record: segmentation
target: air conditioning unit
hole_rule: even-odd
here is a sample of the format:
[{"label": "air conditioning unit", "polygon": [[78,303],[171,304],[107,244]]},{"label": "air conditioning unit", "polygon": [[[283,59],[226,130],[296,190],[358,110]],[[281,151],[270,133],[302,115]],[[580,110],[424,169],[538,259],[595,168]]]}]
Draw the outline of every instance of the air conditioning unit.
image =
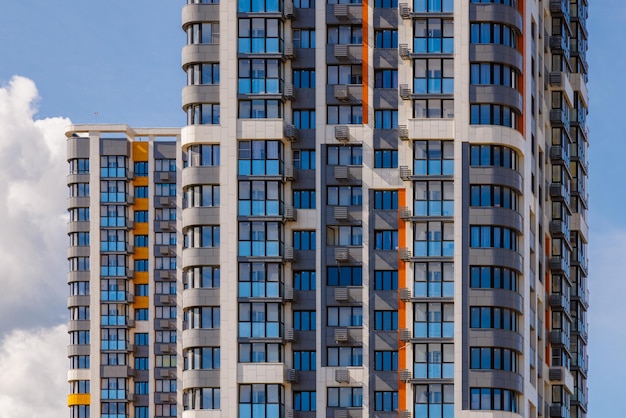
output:
[{"label": "air conditioning unit", "polygon": [[410,52],[408,46],[408,44],[399,44],[399,54],[402,59],[410,59]]},{"label": "air conditioning unit", "polygon": [[348,248],[342,247],[336,247],[334,252],[335,260],[338,261],[348,261],[349,257],[349,255]]},{"label": "air conditioning unit", "polygon": [[399,87],[399,93],[401,98],[405,100],[409,100],[411,97],[411,91],[408,85],[406,84],[401,84]]},{"label": "air conditioning unit", "polygon": [[290,140],[293,141],[297,139],[297,128],[293,125],[286,125],[285,128],[285,137]]},{"label": "air conditioning unit", "polygon": [[336,287],[335,290],[334,296],[336,301],[339,302],[347,302],[349,299],[349,289],[346,287]]},{"label": "air conditioning unit", "polygon": [[343,343],[348,342],[349,338],[349,336],[348,329],[344,328],[336,328],[334,331],[334,338],[335,342],[339,343]]},{"label": "air conditioning unit", "polygon": [[348,45],[346,44],[335,44],[334,47],[334,56],[338,59],[347,59],[348,57]]},{"label": "air conditioning unit", "polygon": [[400,166],[399,168],[399,172],[400,178],[406,181],[409,181],[411,176],[411,171],[409,167],[407,166]]},{"label": "air conditioning unit", "polygon": [[284,335],[284,341],[289,342],[295,342],[296,340],[296,334],[294,329],[292,328],[285,328]]},{"label": "air conditioning unit", "polygon": [[339,84],[334,86],[334,97],[338,100],[347,101],[349,98],[349,93],[348,86],[346,85]]},{"label": "air conditioning unit", "polygon": [[290,181],[295,180],[295,174],[294,167],[290,165],[285,165],[284,168],[284,179]]},{"label": "air conditioning unit", "polygon": [[348,167],[346,166],[335,166],[334,169],[334,176],[336,180],[347,180],[348,178]]},{"label": "air conditioning unit", "polygon": [[398,135],[401,140],[407,141],[409,138],[409,131],[407,126],[405,125],[399,125],[398,128]]},{"label": "air conditioning unit", "polygon": [[347,220],[348,218],[348,207],[344,206],[335,206],[334,209],[334,218],[337,220]]},{"label": "air conditioning unit", "polygon": [[349,134],[349,127],[347,126],[335,126],[335,138],[340,141],[344,142],[349,140],[350,135]]},{"label": "air conditioning unit", "polygon": [[284,260],[288,262],[292,262],[296,260],[295,253],[295,251],[293,247],[285,247],[284,254]]},{"label": "air conditioning unit", "polygon": [[295,56],[294,48],[293,43],[287,42],[284,45],[283,55],[288,59],[293,59]]},{"label": "air conditioning unit", "polygon": [[408,4],[406,3],[401,3],[397,6],[399,7],[399,12],[400,16],[404,19],[409,19],[410,17],[411,10]]},{"label": "air conditioning unit", "polygon": [[285,220],[291,221],[295,221],[297,218],[297,210],[292,206],[285,206],[284,209],[284,216]]},{"label": "air conditioning unit", "polygon": [[412,257],[412,252],[407,247],[403,247],[399,249],[399,259],[406,262],[410,261],[410,260]]},{"label": "air conditioning unit", "polygon": [[409,301],[411,298],[411,290],[408,288],[403,288],[399,289],[399,299],[405,302]]},{"label": "air conditioning unit", "polygon": [[349,371],[347,368],[339,368],[335,370],[335,381],[339,383],[348,383],[350,382],[350,378]]},{"label": "air conditioning unit", "polygon": [[288,100],[293,100],[294,98],[294,89],[293,84],[289,83],[285,83],[283,91],[283,96]]}]

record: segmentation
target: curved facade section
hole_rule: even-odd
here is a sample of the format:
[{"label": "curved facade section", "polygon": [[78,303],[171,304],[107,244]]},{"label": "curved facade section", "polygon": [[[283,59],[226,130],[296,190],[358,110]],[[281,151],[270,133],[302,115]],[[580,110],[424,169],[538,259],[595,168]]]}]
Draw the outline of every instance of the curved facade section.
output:
[{"label": "curved facade section", "polygon": [[471,85],[469,92],[469,99],[471,102],[482,103],[493,103],[507,106],[514,109],[518,113],[522,113],[523,109],[522,96],[520,92],[515,89],[509,87],[497,85]]},{"label": "curved facade section", "polygon": [[190,105],[200,103],[214,103],[219,102],[219,85],[189,85],[184,87],[182,93],[182,107],[185,111]]},{"label": "curved facade section", "polygon": [[215,225],[219,223],[219,207],[195,207],[191,208],[187,208],[183,210],[183,229],[196,225]]},{"label": "curved facade section", "polygon": [[181,183],[183,188],[194,185],[206,184],[208,179],[215,183],[215,184],[219,184],[219,167],[186,167],[182,172],[182,178]]},{"label": "curved facade section", "polygon": [[495,248],[469,248],[468,259],[470,264],[474,264],[495,265],[510,268],[519,271],[523,271],[523,258],[518,252],[505,249]]},{"label": "curved facade section", "polygon": [[523,378],[521,374],[513,372],[498,370],[481,371],[475,370],[471,370],[468,376],[471,387],[480,387],[499,388],[511,390],[521,393],[523,392]]},{"label": "curved facade section", "polygon": [[471,2],[469,5],[469,20],[476,22],[495,22],[505,24],[516,28],[519,33],[522,33],[523,24],[522,17],[518,10],[510,6],[502,4],[480,3],[475,3]]},{"label": "curved facade section", "polygon": [[493,44],[469,44],[469,56],[470,62],[492,62],[506,64],[511,66],[521,73],[523,72],[523,58],[521,53],[514,49],[505,45]]},{"label": "curved facade section", "polygon": [[183,30],[186,30],[189,25],[193,23],[204,22],[208,21],[215,20],[215,17],[219,15],[219,3],[215,4],[188,4],[182,7],[182,24]]},{"label": "curved facade section", "polygon": [[470,182],[473,184],[492,184],[504,186],[514,189],[521,194],[523,191],[523,180],[522,176],[519,172],[509,169],[501,167],[470,167],[469,170]]},{"label": "curved facade section", "polygon": [[219,288],[214,288],[210,289],[209,288],[205,289],[187,289],[183,291],[183,309],[196,306],[214,306],[219,305],[219,297],[220,293]]},{"label": "curved facade section", "polygon": [[506,330],[496,329],[469,329],[469,335],[470,341],[480,341],[480,345],[483,347],[500,347],[510,349],[520,353],[523,352],[523,336],[519,333]]},{"label": "curved facade section", "polygon": [[[192,144],[218,144],[221,142],[222,130],[219,125],[188,125],[181,129],[181,143],[183,151],[186,151]],[[182,170],[184,172],[188,167]]]},{"label": "curved facade section", "polygon": [[523,231],[523,220],[521,214],[514,210],[495,207],[472,207],[469,209],[470,219],[473,219],[482,224],[497,225],[513,228],[519,232]]},{"label": "curved facade section", "polygon": [[201,265],[219,265],[220,258],[219,253],[219,248],[187,248],[183,250],[182,261],[183,259],[183,268],[191,267]]},{"label": "curved facade section", "polygon": [[215,342],[220,341],[220,329],[184,329],[182,332],[183,349],[186,349],[194,347],[213,346],[215,345]]},{"label": "curved facade section", "polygon": [[182,50],[182,65],[185,72],[189,64],[207,62],[219,62],[219,44],[194,44],[192,45],[186,45]]},{"label": "curved facade section", "polygon": [[506,308],[521,313],[523,312],[523,301],[522,297],[519,293],[511,291],[499,289],[470,289],[468,296],[468,303],[472,306],[492,306]]},{"label": "curved facade section", "polygon": [[183,390],[198,387],[219,387],[220,370],[185,370],[182,374],[182,378]]}]

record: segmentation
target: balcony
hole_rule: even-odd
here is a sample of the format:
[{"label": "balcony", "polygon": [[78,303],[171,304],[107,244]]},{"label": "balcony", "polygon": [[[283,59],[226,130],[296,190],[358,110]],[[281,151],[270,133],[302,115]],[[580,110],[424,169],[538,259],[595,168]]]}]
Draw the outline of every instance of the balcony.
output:
[{"label": "balcony", "polygon": [[550,153],[550,157],[553,163],[565,164],[565,165],[569,166],[570,160],[569,151],[566,147],[559,145],[549,147]]},{"label": "balcony", "polygon": [[570,229],[568,223],[564,221],[560,220],[552,220],[549,224],[550,233],[555,237],[560,238],[564,238],[569,239]]},{"label": "balcony", "polygon": [[567,298],[565,294],[560,293],[550,294],[549,302],[553,310],[560,310],[569,312],[570,307],[570,303],[569,298]]},{"label": "balcony", "polygon": [[553,126],[563,127],[569,130],[569,123],[570,125],[569,116],[569,111],[565,109],[558,108],[550,110],[550,121]]},{"label": "balcony", "polygon": [[549,260],[549,264],[550,268],[553,273],[560,273],[569,276],[569,264],[566,258],[561,256],[552,256]]},{"label": "balcony", "polygon": [[563,346],[569,349],[569,344],[570,340],[569,337],[564,331],[560,330],[552,330],[554,331],[550,331],[550,343],[554,346]]},{"label": "balcony", "polygon": [[569,206],[570,196],[569,188],[567,183],[550,183],[550,195],[553,199],[557,200],[561,200],[567,202]]}]

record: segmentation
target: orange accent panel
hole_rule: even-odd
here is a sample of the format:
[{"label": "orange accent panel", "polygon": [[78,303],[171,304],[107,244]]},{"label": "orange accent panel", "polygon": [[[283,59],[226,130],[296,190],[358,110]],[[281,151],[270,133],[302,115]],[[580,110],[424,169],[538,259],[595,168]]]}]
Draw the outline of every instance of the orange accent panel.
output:
[{"label": "orange accent panel", "polygon": [[149,297],[147,296],[135,296],[135,300],[132,306],[136,309],[145,309],[149,307]]},{"label": "orange accent panel", "polygon": [[147,235],[148,233],[148,223],[137,223],[134,225],[133,234],[136,235]]},{"label": "orange accent panel", "polygon": [[145,259],[149,258],[149,251],[147,247],[138,247],[140,248],[135,247],[135,253],[134,258],[137,259]]},{"label": "orange accent panel", "polygon": [[132,145],[132,152],[133,160],[136,161],[148,161],[148,146],[149,146],[147,142],[133,142]]},{"label": "orange accent panel", "polygon": [[90,405],[90,394],[72,394],[68,395],[68,401],[67,399],[68,406],[81,405]]},{"label": "orange accent panel", "polygon": [[368,124],[369,105],[368,100],[369,80],[368,76],[369,70],[369,41],[368,37],[369,27],[369,0],[362,0],[362,37],[363,41],[362,52],[362,102],[363,122],[364,126]]},{"label": "orange accent panel", "polygon": [[138,284],[149,284],[149,276],[148,272],[135,272],[134,275],[133,279],[133,283]]},{"label": "orange accent panel", "polygon": [[[399,410],[406,410],[410,409],[408,405],[406,384],[399,380],[398,395],[399,400],[398,404]],[[405,342],[398,340],[398,366],[399,370],[407,369],[408,363]],[[406,264],[403,260],[398,259],[398,284],[399,288],[408,287],[408,282]],[[408,328],[406,314],[406,303],[398,298],[398,325],[399,329]],[[398,242],[401,246],[405,245],[407,237],[407,231],[406,222],[400,218],[398,212]],[[406,206],[406,189],[398,189],[398,207]]]},{"label": "orange accent panel", "polygon": [[149,208],[149,200],[146,198],[136,198],[133,205],[133,210],[148,210]]},{"label": "orange accent panel", "polygon": [[148,177],[137,177],[133,180],[132,184],[135,186],[148,186],[149,184]]}]

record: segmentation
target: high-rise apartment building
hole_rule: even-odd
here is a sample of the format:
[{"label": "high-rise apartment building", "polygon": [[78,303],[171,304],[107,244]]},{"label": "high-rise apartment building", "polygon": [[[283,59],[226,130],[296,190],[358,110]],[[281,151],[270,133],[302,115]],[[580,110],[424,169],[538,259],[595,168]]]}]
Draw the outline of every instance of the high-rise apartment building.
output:
[{"label": "high-rise apartment building", "polygon": [[177,177],[180,172],[177,168],[180,129],[134,129],[124,125],[75,125],[67,128],[69,173],[67,180],[70,192],[68,207],[70,218],[68,229],[70,244],[68,252],[70,295],[68,299],[70,344],[68,354],[70,360],[68,405],[73,418],[92,417],[114,418],[127,417],[176,416],[177,337],[176,324],[177,300],[176,261]]},{"label": "high-rise apartment building", "polygon": [[[91,386],[91,413],[109,417],[381,417],[452,418],[505,417],[586,418],[587,405],[587,126],[587,0],[415,0],[410,4],[389,0],[249,0],[225,1],[189,0],[182,13],[187,42],[181,54],[187,81],[182,96],[188,124],[180,130],[180,141],[167,144],[169,159],[178,158],[176,176],[167,177],[179,193],[175,204],[157,194],[162,178],[156,169],[159,140],[136,141],[149,134],[126,128],[120,151],[99,133],[115,129],[96,125],[72,127],[67,133],[88,132],[69,139],[70,167],[89,155],[91,190],[110,186],[102,171],[111,155],[126,156],[127,169],[137,163],[134,146],[149,145],[155,151],[136,155],[148,161],[148,201],[136,209],[138,173],[123,179],[136,203],[125,203],[122,217],[136,224],[119,228],[127,244],[147,234],[147,252],[106,250],[110,231],[97,222],[81,224],[102,247],[90,246],[90,273],[79,273],[81,249],[71,240],[70,289],[77,296],[76,276],[90,283],[91,297],[71,297],[72,313],[81,306],[92,322],[70,321],[71,335],[85,327],[91,330],[91,349],[77,343],[69,348],[72,358],[91,352],[91,370],[70,370],[72,390],[86,380]],[[135,270],[126,274],[126,302],[112,304],[103,299],[111,290],[104,269],[113,254]],[[104,343],[114,328],[127,343],[124,367],[111,365]],[[107,206],[100,190],[89,199],[70,198],[71,213],[83,205],[102,212]],[[135,323],[112,327],[106,323],[109,309]],[[85,395],[69,395],[75,418],[85,416],[77,405],[90,399]],[[147,204],[148,229],[137,229],[136,214]],[[89,182],[72,173],[69,179],[71,192]],[[157,240],[164,226],[171,229],[170,248]],[[168,205],[170,224],[157,217],[161,203]],[[126,390],[124,399],[111,400],[111,378],[116,377],[115,396]],[[168,352],[177,369],[167,368],[159,358]],[[178,275],[157,266],[165,256]],[[137,311],[147,306],[147,323],[137,322]],[[136,261],[146,260],[148,272],[140,277]],[[147,349],[137,343],[137,335],[146,335]],[[79,230],[79,223],[70,222],[70,237]],[[140,370],[142,357],[147,359],[148,372]],[[164,345],[165,329],[174,345]]]}]

